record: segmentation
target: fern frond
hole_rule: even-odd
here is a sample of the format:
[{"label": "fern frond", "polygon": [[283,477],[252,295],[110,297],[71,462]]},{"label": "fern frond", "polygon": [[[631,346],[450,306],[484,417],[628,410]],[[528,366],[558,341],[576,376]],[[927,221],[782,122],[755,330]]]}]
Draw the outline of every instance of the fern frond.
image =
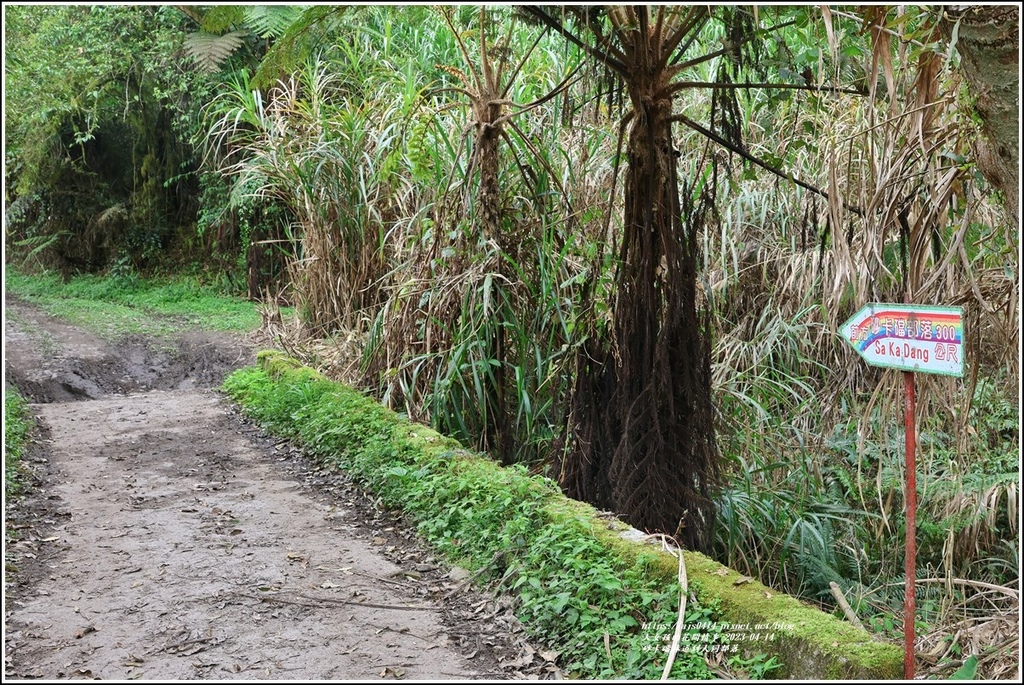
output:
[{"label": "fern frond", "polygon": [[291,5],[260,5],[245,7],[245,24],[252,28],[254,32],[262,38],[278,38],[285,34],[291,26],[301,18],[304,11],[302,7]]},{"label": "fern frond", "polygon": [[291,23],[266,54],[252,80],[254,87],[262,87],[272,84],[282,72],[290,72],[307,58],[325,38],[333,20],[349,9],[349,6],[316,5],[303,10],[297,19]]},{"label": "fern frond", "polygon": [[226,60],[242,45],[246,32],[238,30],[219,36],[203,32],[194,33],[186,38],[184,46],[186,51],[193,59],[200,70],[210,73],[219,71]]}]

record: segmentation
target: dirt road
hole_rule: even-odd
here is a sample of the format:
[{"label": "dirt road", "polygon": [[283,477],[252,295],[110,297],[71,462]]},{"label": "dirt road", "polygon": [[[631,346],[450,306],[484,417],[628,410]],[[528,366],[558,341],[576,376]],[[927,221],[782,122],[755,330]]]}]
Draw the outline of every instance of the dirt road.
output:
[{"label": "dirt road", "polygon": [[208,679],[506,679],[550,676],[558,670],[538,659],[508,608],[468,589],[460,570],[447,568],[418,545],[412,532],[396,515],[382,511],[343,474],[322,470],[287,443],[275,443],[244,422],[215,388],[230,369],[252,362],[252,348],[225,335],[190,333],[170,342],[131,338],[114,346],[8,298],[5,334],[5,380],[32,400],[42,428],[38,447],[26,459],[38,478],[34,494],[6,510],[11,537],[5,549],[5,678]]}]

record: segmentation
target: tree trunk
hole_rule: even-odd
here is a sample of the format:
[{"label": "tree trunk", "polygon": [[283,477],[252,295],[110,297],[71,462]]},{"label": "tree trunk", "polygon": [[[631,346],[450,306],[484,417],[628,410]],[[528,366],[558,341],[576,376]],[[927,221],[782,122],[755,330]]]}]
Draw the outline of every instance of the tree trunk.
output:
[{"label": "tree trunk", "polygon": [[978,168],[989,182],[1004,194],[1007,214],[1014,227],[1019,227],[1019,46],[1019,7],[1014,6],[951,6],[944,8],[944,18],[941,27],[950,40],[958,21],[956,48],[961,56],[961,68],[971,93],[977,98],[976,110],[982,121],[983,140],[977,142],[975,151]]},{"label": "tree trunk", "polygon": [[666,92],[665,75],[638,73],[626,81],[635,113],[629,138],[623,239],[620,254],[612,343],[590,345],[581,359],[572,419],[576,445],[563,464],[562,482],[569,495],[615,510],[638,528],[671,534],[690,549],[708,549],[714,510],[711,493],[718,476],[718,454],[714,436],[710,381],[710,351],[706,322],[698,317],[696,303],[697,230],[701,223],[701,210],[693,206],[690,189],[684,189],[681,204],[671,131],[672,97],[657,95]]},{"label": "tree trunk", "polygon": [[[480,184],[477,196],[484,239],[496,243],[505,254],[513,254],[514,246],[503,226],[502,192],[499,181],[500,171],[500,124],[494,125],[502,114],[502,106],[496,103],[500,96],[497,84],[488,81],[487,91],[472,104],[477,117],[476,160],[480,174]],[[506,466],[514,462],[513,433],[505,397],[507,356],[504,326],[485,326],[488,336],[488,360],[498,363],[493,368],[493,385],[488,384],[485,390],[485,410],[486,418],[480,447],[484,451],[497,453]],[[504,259],[497,263],[498,274],[507,278],[508,265]],[[503,307],[504,303],[495,297],[492,306],[497,309]],[[498,316],[506,316],[501,311]],[[496,285],[500,289],[505,285]]]}]

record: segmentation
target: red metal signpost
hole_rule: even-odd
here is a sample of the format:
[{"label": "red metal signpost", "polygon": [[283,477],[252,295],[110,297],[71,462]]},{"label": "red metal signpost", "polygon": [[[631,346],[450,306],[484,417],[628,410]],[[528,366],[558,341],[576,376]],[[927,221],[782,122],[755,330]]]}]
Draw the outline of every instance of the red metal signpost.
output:
[{"label": "red metal signpost", "polygon": [[904,634],[905,653],[904,666],[905,679],[910,680],[914,679],[914,658],[916,603],[915,583],[916,579],[916,439],[915,430],[915,395],[914,372],[904,370],[905,404],[905,450],[906,472],[905,575]]},{"label": "red metal signpost", "polygon": [[962,312],[961,308],[903,304],[882,304],[873,303],[864,306],[840,328],[840,332],[869,365],[902,370],[905,392],[906,532],[904,631],[905,656],[904,675],[909,680],[914,678],[916,547],[916,496],[915,371],[959,377],[963,376],[963,333]]}]

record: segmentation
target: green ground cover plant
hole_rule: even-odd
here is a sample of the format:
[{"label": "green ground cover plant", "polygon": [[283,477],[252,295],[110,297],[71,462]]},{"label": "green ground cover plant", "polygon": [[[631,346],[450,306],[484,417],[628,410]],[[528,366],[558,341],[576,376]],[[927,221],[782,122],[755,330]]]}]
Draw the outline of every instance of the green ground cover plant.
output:
[{"label": "green ground cover plant", "polygon": [[[533,638],[559,653],[558,664],[576,678],[659,678],[666,663],[665,643],[675,625],[679,599],[675,560],[654,548],[627,542],[617,534],[619,524],[600,519],[590,506],[563,497],[553,480],[530,474],[522,464],[505,467],[464,449],[457,441],[413,423],[352,388],[329,380],[276,351],[259,353],[260,366],[238,370],[225,381],[224,390],[269,432],[297,441],[312,456],[349,473],[378,498],[381,506],[405,513],[428,543],[453,563],[469,568],[478,582],[511,597],[517,614]],[[779,639],[800,645],[829,634],[838,657],[819,659],[829,674],[848,656],[855,669],[869,663],[879,674],[894,663],[887,646],[872,644],[865,634],[785,597],[762,596],[759,584],[736,588],[738,575],[693,552],[683,644],[711,640],[731,650],[746,677],[771,676],[782,660],[731,644],[720,628],[741,619],[729,615],[718,593],[725,592],[733,609],[755,598],[765,606],[746,610],[752,622],[768,614],[792,623],[794,639]],[[673,678],[700,679],[715,677],[700,651],[679,651],[671,671]]]},{"label": "green ground cover plant", "polygon": [[[594,539],[591,522],[582,517],[552,519],[547,503],[559,494],[555,483],[529,474],[523,466],[504,467],[475,457],[457,442],[409,422],[356,391],[322,378],[310,369],[295,370],[282,385],[260,368],[238,370],[225,381],[224,389],[270,431],[299,441],[309,453],[350,473],[378,497],[384,507],[404,510],[416,523],[420,535],[451,561],[472,570],[479,580],[515,597],[517,614],[533,637],[560,651],[559,661],[570,673],[583,678],[650,678],[659,676],[664,665],[665,652],[652,649],[644,624],[674,625],[679,589],[659,586],[644,574],[643,562],[629,567]],[[672,673],[675,678],[704,679],[713,677],[700,655],[680,653]],[[709,610],[692,602],[688,616],[694,623]]]},{"label": "green ground cover plant", "polygon": [[4,393],[4,490],[5,500],[22,494],[26,486],[21,464],[21,459],[29,439],[28,435],[32,425],[26,401],[16,391],[5,388]]},{"label": "green ground cover plant", "polygon": [[255,304],[226,294],[193,278],[183,276],[144,278],[133,275],[117,277],[94,275],[79,275],[65,282],[57,274],[47,273],[28,275],[8,267],[5,276],[6,290],[38,305],[50,314],[86,328],[103,337],[119,337],[131,334],[163,335],[180,330],[184,326],[239,333],[252,331],[260,325],[260,315]]}]

